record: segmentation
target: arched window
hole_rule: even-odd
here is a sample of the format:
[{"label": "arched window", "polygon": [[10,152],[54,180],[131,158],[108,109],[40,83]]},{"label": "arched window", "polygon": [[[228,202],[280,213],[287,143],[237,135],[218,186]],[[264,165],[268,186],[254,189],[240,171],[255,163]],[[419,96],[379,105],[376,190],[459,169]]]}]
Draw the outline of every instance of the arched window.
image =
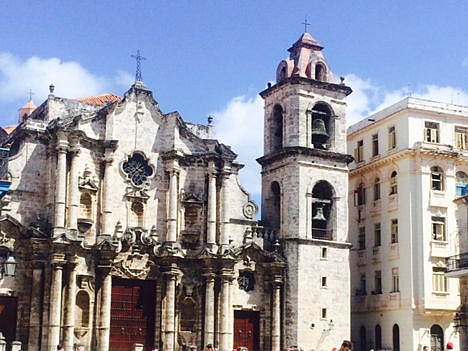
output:
[{"label": "arched window", "polygon": [[400,333],[398,324],[394,324],[392,332],[393,347],[393,351],[400,351]]},{"label": "arched window", "polygon": [[271,224],[272,228],[278,229],[280,228],[281,218],[281,203],[280,186],[278,182],[274,181],[271,185],[272,203],[272,213]]},{"label": "arched window", "polygon": [[431,338],[431,351],[443,351],[444,349],[444,340],[443,329],[438,325],[432,325],[431,330],[430,328]]},{"label": "arched window", "polygon": [[390,195],[393,195],[398,193],[398,176],[396,171],[394,171],[391,173],[390,182]]},{"label": "arched window", "polygon": [[359,341],[360,345],[359,350],[362,351],[368,351],[367,346],[366,330],[365,326],[361,326],[360,330],[360,334]]},{"label": "arched window", "polygon": [[438,166],[434,166],[432,167],[431,168],[431,188],[432,190],[436,190],[443,191],[444,189],[444,174],[443,170],[439,167]]},{"label": "arched window", "polygon": [[279,105],[275,105],[273,112],[273,116],[272,120],[270,133],[271,143],[271,147],[272,151],[279,150],[283,147],[283,108]]},{"label": "arched window", "polygon": [[314,148],[324,149],[326,144],[329,142],[331,133],[330,127],[331,123],[332,112],[328,105],[324,103],[317,103],[312,110],[312,127],[311,138]]},{"label": "arched window", "polygon": [[382,336],[381,327],[378,323],[375,328],[375,348],[378,350],[382,348]]},{"label": "arched window", "polygon": [[373,188],[373,197],[374,201],[380,200],[381,196],[380,191],[380,178],[376,177],[378,178],[375,178]]},{"label": "arched window", "polygon": [[315,185],[312,191],[312,237],[327,240],[332,240],[332,218],[333,201],[332,203],[333,195],[333,187],[326,181],[321,180]]},{"label": "arched window", "polygon": [[325,66],[321,63],[317,63],[315,66],[315,79],[321,81],[325,81],[326,75],[326,70]]},{"label": "arched window", "polygon": [[142,202],[138,201],[134,201],[131,206],[131,209],[135,216],[136,216],[136,220],[137,224],[139,227],[143,227],[144,225],[143,221],[144,217],[143,215],[144,213],[144,207]]},{"label": "arched window", "polygon": [[461,196],[468,195],[468,179],[467,174],[461,171],[457,171],[459,172],[456,172],[456,194],[457,196]]}]

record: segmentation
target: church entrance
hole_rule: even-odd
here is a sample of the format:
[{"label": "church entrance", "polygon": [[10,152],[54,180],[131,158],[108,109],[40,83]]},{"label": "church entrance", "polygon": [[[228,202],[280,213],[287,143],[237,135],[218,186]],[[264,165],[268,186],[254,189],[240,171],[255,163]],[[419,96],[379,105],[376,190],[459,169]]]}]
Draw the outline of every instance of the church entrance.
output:
[{"label": "church entrance", "polygon": [[17,317],[17,297],[0,296],[0,331],[6,339],[7,345],[11,345],[11,342],[15,340],[16,325]]},{"label": "church entrance", "polygon": [[234,349],[237,349],[239,347],[246,347],[250,351],[255,351],[259,350],[259,319],[259,312],[253,311],[234,311]]},{"label": "church entrance", "polygon": [[112,284],[111,316],[110,335],[110,350],[116,351],[125,350],[125,351],[132,350],[134,343],[144,344],[145,350],[149,351],[154,346],[155,314],[155,281],[130,280],[114,278]]}]

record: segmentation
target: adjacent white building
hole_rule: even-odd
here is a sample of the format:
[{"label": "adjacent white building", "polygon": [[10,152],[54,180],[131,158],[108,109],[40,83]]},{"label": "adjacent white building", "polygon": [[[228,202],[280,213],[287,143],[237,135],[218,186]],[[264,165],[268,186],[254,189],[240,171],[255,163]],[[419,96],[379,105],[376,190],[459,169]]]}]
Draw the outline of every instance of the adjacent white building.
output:
[{"label": "adjacent white building", "polygon": [[402,350],[422,350],[422,346],[430,346],[432,350],[444,350],[450,341],[455,349],[459,349],[459,336],[453,322],[455,313],[460,304],[459,285],[458,280],[446,276],[446,258],[459,253],[459,235],[462,229],[457,222],[457,197],[465,193],[468,173],[468,108],[460,106],[409,97],[348,128],[348,151],[354,150],[355,161],[350,165],[349,192],[349,233],[353,248],[351,253],[352,281],[352,337],[357,350],[381,349]]}]

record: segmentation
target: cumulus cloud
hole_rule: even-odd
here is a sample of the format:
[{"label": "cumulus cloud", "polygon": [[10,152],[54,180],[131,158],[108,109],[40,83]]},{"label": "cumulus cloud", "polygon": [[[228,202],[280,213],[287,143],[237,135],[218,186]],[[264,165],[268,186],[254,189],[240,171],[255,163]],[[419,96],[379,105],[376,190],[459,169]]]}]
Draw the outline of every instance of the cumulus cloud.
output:
[{"label": "cumulus cloud", "polygon": [[367,117],[372,114],[385,108],[409,96],[429,100],[454,104],[459,105],[468,105],[468,92],[456,87],[448,86],[441,86],[430,84],[420,84],[414,87],[406,85],[394,90],[387,90],[366,79],[361,78],[353,74],[346,75],[346,84],[353,88],[353,93],[347,99],[348,106],[347,113],[347,124],[351,125]]},{"label": "cumulus cloud", "polygon": [[24,101],[27,96],[27,92],[30,88],[34,93],[34,100],[41,101],[47,97],[49,83],[55,84],[57,95],[71,97],[80,97],[104,93],[111,91],[113,87],[124,85],[128,86],[132,83],[132,78],[128,72],[117,72],[114,77],[107,77],[94,75],[81,65],[80,63],[71,61],[67,62],[63,61],[58,58],[42,58],[34,56],[24,60],[9,53],[0,53],[0,102],[10,102],[18,100]]},{"label": "cumulus cloud", "polygon": [[226,144],[231,146],[234,152],[238,154],[238,161],[246,166],[241,170],[240,175],[241,183],[249,193],[253,195],[257,203],[261,192],[261,187],[260,166],[255,160],[263,154],[263,99],[259,96],[249,98],[244,96],[232,98],[220,111],[212,113],[215,117],[215,128],[216,138]]}]

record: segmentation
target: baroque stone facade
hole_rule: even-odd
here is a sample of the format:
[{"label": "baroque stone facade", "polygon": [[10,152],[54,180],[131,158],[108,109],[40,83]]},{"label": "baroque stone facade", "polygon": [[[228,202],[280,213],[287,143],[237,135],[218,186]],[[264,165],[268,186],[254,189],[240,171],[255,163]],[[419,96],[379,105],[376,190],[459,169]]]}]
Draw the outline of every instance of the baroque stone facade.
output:
[{"label": "baroque stone facade", "polygon": [[238,173],[241,168],[232,149],[213,138],[211,119],[207,126],[185,122],[177,112],[163,113],[143,82],[137,81],[122,97],[107,95],[76,100],[55,96],[52,88],[48,99],[33,111],[21,114],[20,123],[3,144],[11,150],[8,161],[10,189],[2,199],[0,226],[0,253],[5,260],[15,257],[16,271],[14,276],[4,276],[0,284],[0,303],[10,311],[7,318],[15,327],[4,330],[8,342],[20,340],[24,349],[53,351],[59,343],[68,351],[81,344],[87,350],[129,350],[136,344],[168,351],[200,349],[206,344],[212,344],[222,351],[244,346],[251,350],[279,350],[290,345],[301,345],[308,350],[328,350],[350,336],[349,245],[347,241],[347,165],[352,159],[346,154],[345,133],[345,98],[352,90],[343,84],[335,84],[321,52],[322,47],[306,32],[290,49],[290,57],[279,65],[276,84],[261,93],[265,101],[265,150],[259,161],[263,168],[262,221],[256,221],[257,206],[239,183]]}]

